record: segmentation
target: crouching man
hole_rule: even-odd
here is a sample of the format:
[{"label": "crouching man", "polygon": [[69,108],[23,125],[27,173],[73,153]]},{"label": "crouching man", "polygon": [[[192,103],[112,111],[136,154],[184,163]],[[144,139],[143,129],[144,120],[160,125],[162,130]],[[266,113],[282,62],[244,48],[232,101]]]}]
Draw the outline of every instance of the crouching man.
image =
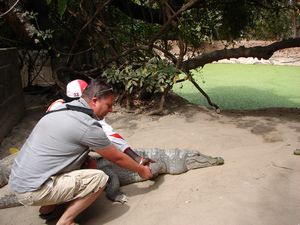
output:
[{"label": "crouching man", "polygon": [[105,115],[112,111],[113,99],[114,99],[112,87],[99,80],[92,80],[80,99],[64,104],[56,110],[49,112],[37,123],[29,137],[22,147],[14,162],[9,181],[10,186],[14,191],[19,201],[25,205],[41,206],[40,211],[41,214],[47,214],[54,210],[56,205],[68,202],[68,207],[58,221],[57,225],[70,224],[75,224],[75,218],[84,210],[96,200],[103,190],[108,179],[108,176],[103,171],[94,169],[81,169],[82,164],[85,162],[88,156],[89,149],[94,149],[103,157],[115,163],[121,167],[137,172],[142,177],[148,179],[152,176],[149,167],[138,163],[127,155],[117,149],[109,140],[99,124],[98,120],[103,119]]}]

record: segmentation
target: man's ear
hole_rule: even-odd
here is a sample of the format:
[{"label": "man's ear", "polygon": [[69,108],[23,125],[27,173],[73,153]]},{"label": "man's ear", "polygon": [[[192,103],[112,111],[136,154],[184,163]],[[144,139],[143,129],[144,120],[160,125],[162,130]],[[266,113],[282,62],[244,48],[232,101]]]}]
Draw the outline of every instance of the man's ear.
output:
[{"label": "man's ear", "polygon": [[92,105],[95,105],[98,99],[95,97],[94,96],[91,100]]}]

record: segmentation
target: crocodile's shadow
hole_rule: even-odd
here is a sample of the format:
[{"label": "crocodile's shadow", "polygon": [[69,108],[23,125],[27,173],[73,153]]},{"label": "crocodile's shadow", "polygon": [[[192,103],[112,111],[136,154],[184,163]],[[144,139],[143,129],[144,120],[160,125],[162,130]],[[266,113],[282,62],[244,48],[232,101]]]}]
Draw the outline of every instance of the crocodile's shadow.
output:
[{"label": "crocodile's shadow", "polygon": [[[165,181],[164,175],[159,175],[161,176],[156,177],[153,179],[145,181],[142,182],[144,184],[140,184],[141,182],[127,185],[121,187],[121,191],[125,192],[126,196],[130,197],[129,198],[134,196],[141,195],[151,192],[158,189],[161,184]],[[130,200],[129,201],[130,203]]]}]

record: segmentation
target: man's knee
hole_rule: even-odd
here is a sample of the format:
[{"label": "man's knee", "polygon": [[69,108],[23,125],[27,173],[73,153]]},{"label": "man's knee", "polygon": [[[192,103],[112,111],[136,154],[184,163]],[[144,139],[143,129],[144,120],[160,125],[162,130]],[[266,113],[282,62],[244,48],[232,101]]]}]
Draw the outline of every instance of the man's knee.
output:
[{"label": "man's knee", "polygon": [[89,194],[92,193],[98,192],[99,190],[104,188],[109,178],[103,171],[99,170],[91,169],[86,169],[88,170],[83,170],[78,173],[77,172],[76,179],[76,198],[80,198],[84,197]]},{"label": "man's knee", "polygon": [[102,189],[105,187],[109,179],[109,177],[104,171],[100,170],[93,170],[96,172],[95,176],[94,180],[95,178],[95,184],[97,184],[98,183],[100,188],[98,188],[99,189],[101,188]]},{"label": "man's knee", "polygon": [[84,170],[78,170],[68,173],[57,176],[51,178],[52,182],[51,184],[44,185],[38,190],[24,195],[22,203],[26,205],[40,205],[59,204],[77,199],[82,198],[92,193],[95,193],[101,190],[103,190],[109,178],[104,172],[100,170],[90,169]]}]

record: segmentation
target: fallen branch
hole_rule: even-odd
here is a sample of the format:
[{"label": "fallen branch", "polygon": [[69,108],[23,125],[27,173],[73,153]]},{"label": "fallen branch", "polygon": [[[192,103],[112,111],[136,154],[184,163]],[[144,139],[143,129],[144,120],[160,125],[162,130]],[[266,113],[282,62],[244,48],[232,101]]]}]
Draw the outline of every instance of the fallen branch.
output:
[{"label": "fallen branch", "polygon": [[200,67],[202,67],[206,64],[223,59],[237,58],[244,57],[255,57],[259,59],[268,59],[277,51],[283,49],[289,48],[300,47],[300,38],[295,38],[293,39],[289,39],[276,42],[266,46],[258,46],[246,48],[242,46],[238,48],[218,50],[210,53],[205,53],[199,56],[187,60],[183,62],[183,70],[186,71]]}]

